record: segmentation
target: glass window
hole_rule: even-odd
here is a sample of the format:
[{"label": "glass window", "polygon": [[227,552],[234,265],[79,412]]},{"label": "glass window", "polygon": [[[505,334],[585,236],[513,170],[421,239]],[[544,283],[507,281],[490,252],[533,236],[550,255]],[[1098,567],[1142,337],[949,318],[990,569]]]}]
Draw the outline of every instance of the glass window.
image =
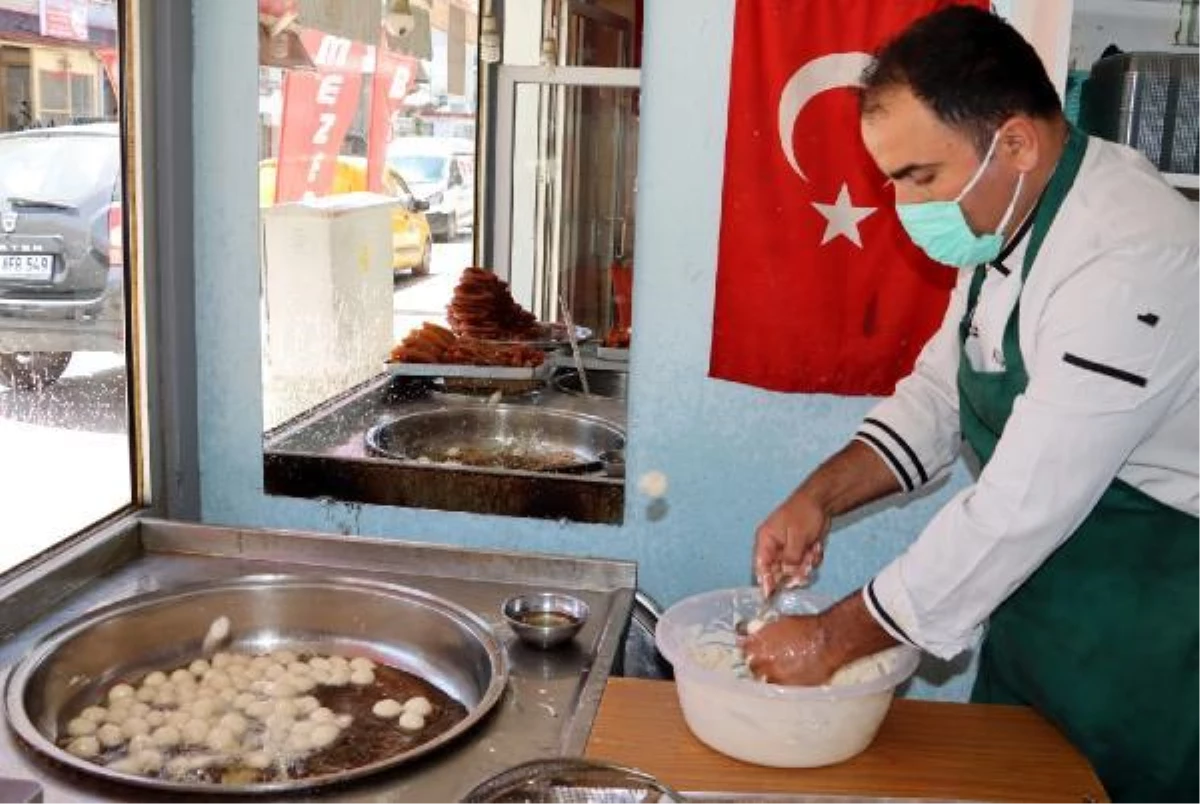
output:
[{"label": "glass window", "polygon": [[39,74],[39,95],[40,104],[46,111],[63,111],[70,108],[68,75],[63,72],[56,72],[41,70]]},{"label": "glass window", "polygon": [[440,182],[449,164],[448,158],[443,156],[417,155],[405,155],[401,153],[391,158],[390,163],[409,181],[418,184]]},{"label": "glass window", "polygon": [[[479,3],[462,0],[404,4],[358,0],[337,6],[357,12],[335,25],[316,2],[298,5],[293,31],[313,66],[269,55],[290,52],[282,41],[270,47],[271,18],[262,19],[259,111],[264,122],[260,197],[272,200],[262,208],[264,483],[267,493],[614,524],[623,518],[623,462],[635,166],[637,70],[627,69],[637,16],[635,0],[605,0],[604,7],[578,0],[500,5],[496,29],[528,24],[533,47],[512,65],[475,64],[481,48]],[[559,67],[536,69],[542,32],[560,30]],[[476,210],[476,199],[495,195],[493,209]],[[511,70],[533,72],[516,81]],[[479,110],[476,97],[495,106]],[[366,141],[349,145],[359,131]]]},{"label": "glass window", "polygon": [[0,71],[3,75],[3,79],[0,83],[0,90],[3,94],[4,119],[2,122],[4,131],[16,131],[29,127],[32,120],[31,85],[31,72],[27,61],[23,62],[4,58],[8,53],[2,53],[0,57]]},{"label": "glass window", "polygon": [[[390,348],[413,328],[428,322],[446,325],[446,309],[462,270],[474,261],[475,184],[464,180],[450,181],[451,164],[458,153],[475,156],[476,88],[451,79],[463,51],[446,46],[451,7],[472,20],[461,33],[473,45],[477,38],[478,0],[434,0],[427,9],[412,3],[413,21],[396,37],[383,0],[316,0],[295,7],[298,17],[260,52],[260,183],[263,235],[264,425],[269,431],[379,373]],[[343,209],[348,193],[375,192],[398,201],[388,215],[387,254],[368,270],[352,274],[375,284],[352,288],[336,284],[350,276],[337,267],[338,259],[357,259],[366,240],[349,241],[351,224],[337,232],[337,248],[320,251],[308,244],[299,263],[283,256],[286,243],[297,242],[282,231],[298,221],[307,203],[327,206],[313,220],[332,221],[327,211],[335,208],[338,221],[372,216],[370,212]],[[325,357],[307,355],[290,340],[298,332],[322,333]],[[331,296],[316,298],[314,286],[329,279]],[[305,226],[306,236],[316,236],[315,224]],[[259,9],[269,16],[269,2]]]},{"label": "glass window", "polygon": [[[81,125],[64,125],[72,115],[94,118],[95,76],[103,75],[93,49],[116,42],[119,51],[126,45],[115,29],[92,28],[96,42],[81,42],[67,53],[59,40],[30,38],[28,22],[15,12],[0,17],[0,42],[11,32],[22,47],[4,49],[0,62],[6,133],[0,134],[0,443],[0,571],[15,566],[119,511],[129,508],[137,496],[132,471],[134,451],[130,434],[130,379],[127,365],[126,279],[133,268],[124,249],[124,224],[130,214],[122,200],[123,177],[131,174],[123,163],[121,130],[114,107],[107,120]],[[38,64],[70,64],[70,70],[39,69]]]},{"label": "glass window", "polygon": [[0,198],[8,199],[10,206],[28,206],[31,199],[73,208],[86,203],[89,196],[99,193],[110,198],[116,197],[120,182],[120,160],[115,141],[115,130],[105,134],[82,132],[50,137],[13,137],[0,139]]},{"label": "glass window", "polygon": [[78,118],[89,118],[95,116],[97,111],[94,107],[94,90],[95,80],[94,76],[77,74],[72,73],[70,79],[71,105],[71,113]]}]

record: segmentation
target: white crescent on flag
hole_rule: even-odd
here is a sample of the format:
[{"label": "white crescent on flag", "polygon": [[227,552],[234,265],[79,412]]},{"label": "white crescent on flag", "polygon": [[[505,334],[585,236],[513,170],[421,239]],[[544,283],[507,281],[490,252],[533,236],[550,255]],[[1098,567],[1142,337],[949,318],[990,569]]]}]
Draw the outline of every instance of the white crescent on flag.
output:
[{"label": "white crescent on flag", "polygon": [[869,54],[860,52],[842,52],[829,54],[811,60],[798,69],[789,79],[781,93],[778,111],[778,130],[781,147],[791,167],[804,181],[808,180],[797,160],[793,145],[793,134],[796,121],[807,102],[820,93],[830,89],[859,86],[862,73],[874,58]]}]

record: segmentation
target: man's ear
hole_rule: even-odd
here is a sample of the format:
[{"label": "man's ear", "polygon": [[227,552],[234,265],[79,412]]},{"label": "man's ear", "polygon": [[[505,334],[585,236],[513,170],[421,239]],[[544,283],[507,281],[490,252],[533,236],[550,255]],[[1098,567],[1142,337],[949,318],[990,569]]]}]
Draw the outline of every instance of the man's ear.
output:
[{"label": "man's ear", "polygon": [[1040,152],[1040,142],[1037,129],[1030,117],[1023,115],[1016,115],[1004,124],[997,147],[1000,156],[1019,172],[1026,173],[1031,171],[1037,166]]}]

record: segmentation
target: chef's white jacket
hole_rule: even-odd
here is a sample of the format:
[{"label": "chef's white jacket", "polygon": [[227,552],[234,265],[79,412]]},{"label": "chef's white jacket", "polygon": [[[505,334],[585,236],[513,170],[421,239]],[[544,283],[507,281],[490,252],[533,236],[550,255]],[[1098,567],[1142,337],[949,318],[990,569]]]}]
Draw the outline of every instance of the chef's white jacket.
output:
[{"label": "chef's white jacket", "polygon": [[1019,345],[1029,378],[993,456],[975,483],[946,503],[910,547],[862,589],[868,610],[891,635],[947,659],[975,643],[989,614],[1017,589],[1077,528],[1116,477],[1166,505],[1196,516],[1198,489],[1198,259],[1198,209],[1169,186],[1137,151],[1092,137],[1078,177],[1053,222],[1024,288],[1021,276],[1027,235],[987,270],[973,321],[978,335],[960,349],[958,326],[964,312],[972,271],[962,271],[941,327],[921,352],[912,373],[866,417],[855,437],[883,458],[905,490],[912,491],[944,475],[959,454],[960,435],[956,373],[961,358],[982,371],[1003,370],[1003,331],[1019,297]]}]

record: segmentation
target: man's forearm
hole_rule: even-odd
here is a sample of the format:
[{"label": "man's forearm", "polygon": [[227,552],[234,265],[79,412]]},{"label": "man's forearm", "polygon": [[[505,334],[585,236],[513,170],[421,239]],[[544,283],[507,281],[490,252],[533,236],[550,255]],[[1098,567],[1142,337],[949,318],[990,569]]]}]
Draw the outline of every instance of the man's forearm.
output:
[{"label": "man's forearm", "polygon": [[901,486],[882,459],[869,447],[858,441],[851,441],[848,445],[828,459],[801,484],[795,493],[808,495],[831,517],[850,512],[863,505],[901,490]]},{"label": "man's forearm", "polygon": [[819,615],[823,637],[832,666],[837,668],[863,657],[899,644],[891,635],[881,627],[867,609],[860,589],[846,597]]}]

